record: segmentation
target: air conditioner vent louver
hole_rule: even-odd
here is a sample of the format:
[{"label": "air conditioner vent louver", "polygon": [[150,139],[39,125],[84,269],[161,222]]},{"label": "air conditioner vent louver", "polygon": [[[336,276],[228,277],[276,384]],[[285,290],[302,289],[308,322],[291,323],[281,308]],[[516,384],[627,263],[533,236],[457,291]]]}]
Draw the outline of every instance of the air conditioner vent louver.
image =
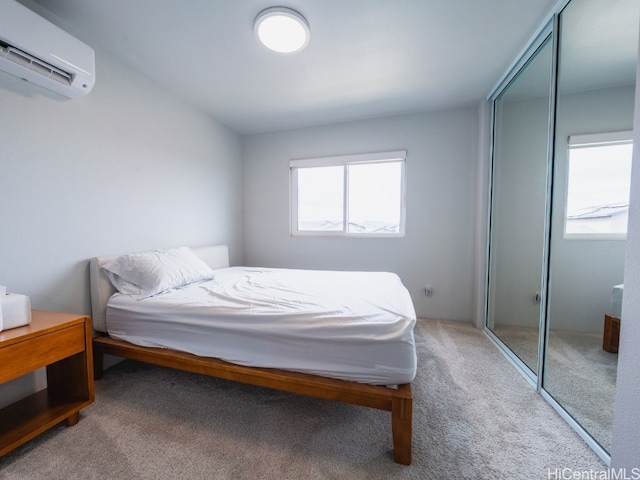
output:
[{"label": "air conditioner vent louver", "polygon": [[13,62],[47,77],[60,83],[69,86],[72,84],[72,76],[68,73],[63,71],[16,48],[9,46],[4,48],[0,45],[0,54]]},{"label": "air conditioner vent louver", "polygon": [[17,83],[6,84],[3,71],[33,84],[55,92],[67,98],[76,98],[87,94],[92,91],[95,83],[95,57],[93,49],[57,26],[15,0],[0,0],[0,89],[8,88],[28,92],[38,92],[29,86]]}]

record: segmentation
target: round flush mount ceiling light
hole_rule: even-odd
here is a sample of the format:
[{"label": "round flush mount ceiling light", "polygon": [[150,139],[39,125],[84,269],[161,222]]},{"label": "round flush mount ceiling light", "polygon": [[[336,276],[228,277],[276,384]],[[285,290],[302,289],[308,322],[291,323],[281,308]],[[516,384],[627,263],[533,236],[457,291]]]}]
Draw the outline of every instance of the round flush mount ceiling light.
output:
[{"label": "round flush mount ceiling light", "polygon": [[305,18],[298,12],[289,8],[283,7],[271,7],[259,13],[254,22],[254,31],[257,38],[264,46],[273,51],[284,54],[293,53],[300,51],[306,47],[310,38],[310,33],[309,26]]}]

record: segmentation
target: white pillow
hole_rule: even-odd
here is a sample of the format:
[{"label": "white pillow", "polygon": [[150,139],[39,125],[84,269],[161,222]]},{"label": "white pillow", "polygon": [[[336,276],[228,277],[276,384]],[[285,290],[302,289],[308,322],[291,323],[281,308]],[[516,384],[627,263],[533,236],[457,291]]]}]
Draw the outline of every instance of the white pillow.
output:
[{"label": "white pillow", "polygon": [[104,265],[102,268],[111,282],[121,293],[146,297],[152,296],[170,289],[196,282],[214,278],[214,271],[187,247],[169,249],[122,255]]}]

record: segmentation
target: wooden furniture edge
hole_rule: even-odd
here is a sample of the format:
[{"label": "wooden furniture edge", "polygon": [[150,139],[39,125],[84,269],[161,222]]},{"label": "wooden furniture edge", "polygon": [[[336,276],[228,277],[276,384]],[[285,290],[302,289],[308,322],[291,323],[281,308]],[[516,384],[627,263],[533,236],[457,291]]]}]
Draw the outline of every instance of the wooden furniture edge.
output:
[{"label": "wooden furniture edge", "polygon": [[411,464],[412,434],[412,409],[413,397],[410,383],[400,385],[396,388],[366,384],[283,370],[243,366],[208,357],[201,357],[187,353],[165,349],[139,346],[106,336],[96,335],[93,339],[94,371],[95,379],[101,378],[103,366],[103,355],[107,354],[204,375],[299,394],[379,409],[391,412],[394,459],[397,463],[407,465]]},{"label": "wooden furniture edge", "polygon": [[605,314],[604,317],[603,342],[603,350],[604,350],[610,353],[618,353],[619,346],[620,328],[621,321],[618,317],[609,314]]}]

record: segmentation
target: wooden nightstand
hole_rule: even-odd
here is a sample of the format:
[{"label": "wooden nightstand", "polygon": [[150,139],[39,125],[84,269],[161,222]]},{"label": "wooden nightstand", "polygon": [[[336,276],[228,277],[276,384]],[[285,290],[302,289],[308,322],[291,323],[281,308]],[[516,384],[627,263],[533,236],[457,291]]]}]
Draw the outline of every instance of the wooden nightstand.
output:
[{"label": "wooden nightstand", "polygon": [[621,320],[618,318],[612,315],[605,314],[603,340],[603,349],[608,352],[613,353],[618,353],[619,346],[620,328]]},{"label": "wooden nightstand", "polygon": [[0,410],[0,457],[66,419],[68,427],[75,425],[79,419],[79,411],[94,401],[94,392],[90,317],[86,316],[33,310],[31,325],[0,332],[0,384],[46,366],[47,376],[47,388],[7,406]]}]

